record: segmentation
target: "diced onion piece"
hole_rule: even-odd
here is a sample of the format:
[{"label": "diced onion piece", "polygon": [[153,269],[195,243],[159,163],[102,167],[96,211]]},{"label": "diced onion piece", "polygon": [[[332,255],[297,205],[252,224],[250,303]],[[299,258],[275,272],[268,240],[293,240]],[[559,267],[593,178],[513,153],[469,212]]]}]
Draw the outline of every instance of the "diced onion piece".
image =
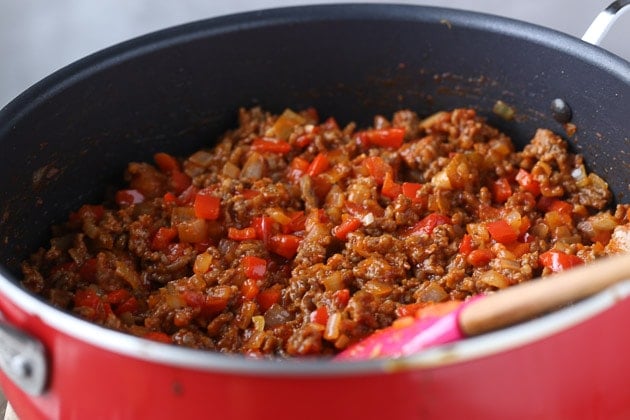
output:
[{"label": "diced onion piece", "polygon": [[139,289],[141,282],[140,275],[130,264],[125,262],[121,260],[115,260],[115,273],[124,280],[135,290]]},{"label": "diced onion piece", "polygon": [[590,180],[588,179],[586,171],[584,165],[581,165],[577,167],[571,172],[571,176],[575,179],[576,183],[577,186],[581,188],[587,186],[590,182]]},{"label": "diced onion piece", "polygon": [[500,289],[508,286],[509,284],[505,276],[494,270],[489,270],[481,275],[480,280],[484,283],[495,287]]},{"label": "diced onion piece", "polygon": [[265,317],[260,315],[252,316],[251,320],[254,326],[255,331],[264,331],[265,325]]},{"label": "diced onion piece", "polygon": [[445,169],[435,174],[431,179],[431,183],[434,187],[446,190],[452,190],[453,188],[450,180]]},{"label": "diced onion piece", "polygon": [[263,174],[265,161],[263,156],[259,153],[255,152],[250,152],[248,157],[241,170],[240,179],[245,180],[256,180],[262,178]]},{"label": "diced onion piece", "polygon": [[386,296],[390,294],[393,289],[392,285],[386,282],[381,281],[377,280],[370,280],[364,285],[364,290],[371,294],[375,296]]},{"label": "diced onion piece", "polygon": [[195,219],[193,220],[179,223],[177,226],[178,234],[180,241],[190,243],[200,243],[205,242],[208,238],[208,229],[206,220],[202,219]]},{"label": "diced onion piece", "polygon": [[375,219],[373,214],[374,213],[370,212],[361,217],[361,221],[362,225],[367,227],[373,223]]},{"label": "diced onion piece", "polygon": [[341,321],[341,313],[337,311],[329,315],[328,319],[324,333],[324,338],[327,340],[335,340],[339,337],[340,333],[339,329]]},{"label": "diced onion piece", "polygon": [[338,271],[334,271],[322,281],[327,291],[335,291],[343,289],[345,285],[342,273]]},{"label": "diced onion piece", "polygon": [[286,225],[290,223],[291,222],[291,218],[284,213],[280,208],[271,208],[267,210],[267,214],[276,222],[282,225]]},{"label": "diced onion piece", "polygon": [[200,150],[191,155],[188,160],[196,165],[206,168],[212,163],[212,159],[213,155],[209,152],[204,150]]},{"label": "diced onion piece", "polygon": [[224,165],[222,169],[222,174],[227,177],[235,179],[239,178],[240,173],[240,169],[234,163],[227,161]]},{"label": "diced onion piece", "polygon": [[193,272],[198,275],[202,275],[209,271],[210,267],[212,263],[213,259],[212,255],[206,252],[198,254],[195,260],[193,268]]},{"label": "diced onion piece", "polygon": [[588,219],[591,221],[593,228],[600,230],[605,230],[609,231],[615,229],[618,224],[615,218],[609,213],[599,213]]},{"label": "diced onion piece", "polygon": [[286,109],[278,118],[274,124],[265,134],[265,136],[270,137],[275,137],[282,140],[287,140],[291,134],[295,126],[300,125],[305,123],[306,121],[303,117],[290,109]]},{"label": "diced onion piece", "polygon": [[501,100],[497,100],[493,107],[493,113],[497,115],[507,121],[511,120],[515,117],[515,112],[514,108],[510,106]]},{"label": "diced onion piece", "polygon": [[419,123],[419,127],[423,129],[427,129],[436,124],[442,120],[446,120],[449,116],[449,113],[445,111],[440,111],[424,119]]}]

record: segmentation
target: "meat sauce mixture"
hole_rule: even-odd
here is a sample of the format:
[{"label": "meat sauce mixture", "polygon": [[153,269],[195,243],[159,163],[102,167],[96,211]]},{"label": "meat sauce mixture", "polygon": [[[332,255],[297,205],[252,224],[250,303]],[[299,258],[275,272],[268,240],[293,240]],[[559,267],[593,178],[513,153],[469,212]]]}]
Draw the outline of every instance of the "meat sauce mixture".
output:
[{"label": "meat sauce mixture", "polygon": [[225,134],[214,148],[198,151],[183,161],[163,152],[154,155],[154,163],[130,163],[125,174],[127,185],[102,204],[84,204],[61,226],[54,227],[49,249],[41,249],[23,264],[24,285],[58,307],[103,326],[150,339],[195,348],[260,357],[283,356],[332,355],[403,316],[413,315],[427,305],[489,292],[578,265],[608,254],[630,251],[630,204],[607,209],[612,196],[605,181],[586,171],[581,156],[569,153],[564,139],[541,128],[522,151],[516,151],[510,139],[467,108],[441,112],[424,119],[409,110],[396,111],[391,120],[377,115],[371,128],[359,130],[353,122],[342,128],[334,118],[320,120],[315,109],[272,115],[258,108],[239,112],[239,127]]}]

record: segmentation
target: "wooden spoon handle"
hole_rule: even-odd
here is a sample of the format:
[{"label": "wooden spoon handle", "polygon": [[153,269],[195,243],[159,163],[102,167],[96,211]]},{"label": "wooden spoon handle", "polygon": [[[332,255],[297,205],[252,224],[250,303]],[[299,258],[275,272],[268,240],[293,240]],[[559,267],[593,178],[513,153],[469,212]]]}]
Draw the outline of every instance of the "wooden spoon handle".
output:
[{"label": "wooden spoon handle", "polygon": [[499,329],[532,318],[594,294],[617,282],[630,278],[630,254],[622,254],[599,259],[593,262],[556,274],[510,287],[501,291],[470,303],[461,311],[459,321],[461,330],[465,336],[472,336]]}]

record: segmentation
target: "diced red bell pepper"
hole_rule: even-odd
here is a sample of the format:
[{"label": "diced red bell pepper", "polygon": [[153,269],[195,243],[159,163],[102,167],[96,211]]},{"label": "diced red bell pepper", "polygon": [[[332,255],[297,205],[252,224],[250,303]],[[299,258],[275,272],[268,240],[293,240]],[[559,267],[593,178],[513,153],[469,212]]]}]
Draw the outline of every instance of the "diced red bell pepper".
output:
[{"label": "diced red bell pepper", "polygon": [[337,303],[340,307],[344,307],[348,304],[350,297],[350,293],[349,289],[344,288],[336,291],[333,294],[333,298],[336,304]]},{"label": "diced red bell pepper", "polygon": [[417,302],[400,306],[396,310],[396,314],[399,318],[411,316],[409,317],[415,317],[416,313],[422,308],[428,304],[425,302]]},{"label": "diced red bell pepper", "polygon": [[257,151],[266,152],[276,153],[281,154],[285,154],[291,151],[291,145],[286,141],[267,138],[255,138],[252,144],[252,149]]},{"label": "diced red bell pepper", "polygon": [[118,305],[129,299],[131,297],[131,293],[127,290],[125,289],[119,289],[111,291],[107,294],[106,299],[107,303]]},{"label": "diced red bell pepper", "polygon": [[492,192],[495,202],[500,203],[505,203],[512,195],[512,189],[510,184],[507,178],[502,177],[494,181],[492,185]]},{"label": "diced red bell pepper", "polygon": [[516,180],[523,189],[530,192],[536,197],[540,194],[540,185],[529,172],[521,168],[518,172],[515,178]]},{"label": "diced red bell pepper", "polygon": [[156,232],[151,242],[151,249],[155,251],[162,251],[166,249],[170,243],[172,243],[177,236],[178,232],[176,228],[168,227],[160,227]]},{"label": "diced red bell pepper", "polygon": [[361,220],[355,217],[350,216],[343,220],[342,223],[334,227],[333,228],[331,233],[339,240],[345,240],[348,234],[358,229],[361,225]]},{"label": "diced red bell pepper", "polygon": [[249,189],[244,189],[241,191],[241,195],[246,199],[251,199],[259,195],[260,193],[260,192],[255,190]]},{"label": "diced red bell pepper", "polygon": [[552,201],[547,211],[555,211],[561,214],[566,215],[572,215],[573,211],[573,205],[565,201],[556,199]]},{"label": "diced red bell pepper", "polygon": [[259,292],[259,287],[256,280],[252,278],[247,278],[243,283],[241,287],[241,292],[244,298],[251,300],[255,299]]},{"label": "diced red bell pepper", "polygon": [[329,316],[328,311],[326,306],[320,306],[310,314],[310,321],[321,325],[324,326],[327,324]]},{"label": "diced red bell pepper", "polygon": [[180,194],[185,191],[189,187],[190,187],[192,183],[192,179],[188,175],[183,172],[178,170],[170,171],[169,177],[170,175],[170,186],[175,193]]},{"label": "diced red bell pepper", "polygon": [[466,233],[463,237],[459,247],[459,253],[464,254],[462,255],[468,256],[473,250],[472,236]]},{"label": "diced red bell pepper", "polygon": [[300,157],[295,157],[291,162],[288,168],[287,178],[294,184],[298,182],[303,175],[305,175],[309,168],[310,164],[307,160]]},{"label": "diced red bell pepper", "polygon": [[97,266],[97,258],[90,258],[85,261],[81,266],[79,270],[79,274],[82,280],[89,282],[93,282],[96,280]]},{"label": "diced red bell pepper", "polygon": [[423,184],[408,182],[403,182],[401,190],[403,195],[411,199],[412,203],[417,203],[422,202],[422,197],[417,196],[418,189],[419,191]]},{"label": "diced red bell pepper", "polygon": [[380,157],[378,156],[370,156],[365,158],[364,164],[370,175],[376,182],[379,186],[383,184],[386,174],[389,173],[393,174],[393,168]]},{"label": "diced red bell pepper", "polygon": [[521,242],[514,242],[505,247],[516,257],[519,258],[530,251],[530,245],[529,243]]},{"label": "diced red bell pepper", "polygon": [[496,221],[490,222],[485,225],[492,238],[496,241],[503,244],[509,244],[516,241],[518,238],[518,234],[506,221],[501,219]]},{"label": "diced red bell pepper", "polygon": [[288,259],[293,258],[296,254],[301,240],[302,239],[294,235],[288,234],[276,234],[271,237],[268,248],[273,252]]},{"label": "diced red bell pepper", "polygon": [[135,189],[124,189],[122,190],[118,190],[115,195],[115,199],[116,203],[120,206],[128,206],[134,204],[142,203],[145,199],[144,195],[139,191]]},{"label": "diced red bell pepper", "polygon": [[328,158],[326,154],[321,151],[313,160],[309,165],[307,170],[307,174],[314,177],[326,171],[330,166]]},{"label": "diced red bell pepper", "polygon": [[451,224],[451,219],[447,216],[437,213],[431,213],[416,223],[410,230],[410,234],[425,234],[430,235],[437,226],[445,224]]},{"label": "diced red bell pepper", "polygon": [[285,225],[283,233],[290,233],[303,231],[305,230],[306,218],[304,211],[298,211],[290,214],[290,222]]},{"label": "diced red bell pepper", "polygon": [[265,276],[267,269],[267,261],[262,258],[254,256],[245,256],[241,259],[241,263],[247,277],[256,280],[262,280]]},{"label": "diced red bell pepper", "polygon": [[196,217],[209,220],[214,220],[218,219],[220,214],[221,200],[220,198],[215,196],[211,190],[207,189],[202,189],[196,194],[194,202],[194,208]]},{"label": "diced red bell pepper", "polygon": [[253,218],[252,222],[252,226],[255,230],[257,239],[262,240],[267,247],[273,234],[274,230],[274,222],[272,218],[268,216],[262,216]]},{"label": "diced red bell pepper", "polygon": [[381,194],[386,197],[393,199],[397,198],[402,192],[402,188],[400,184],[399,184],[394,181],[392,173],[388,172],[384,176],[383,184],[381,190]]},{"label": "diced red bell pepper", "polygon": [[139,305],[138,300],[133,296],[131,296],[123,302],[119,304],[115,307],[114,313],[119,316],[125,313],[134,313],[138,311]]},{"label": "diced red bell pepper", "polygon": [[272,287],[272,288],[267,289],[260,291],[256,298],[257,301],[262,312],[266,311],[274,304],[279,302],[281,295],[281,291],[277,288]]},{"label": "diced red bell pepper", "polygon": [[75,292],[74,301],[75,307],[84,307],[96,309],[101,302],[101,299],[95,291],[91,289],[87,288],[88,289],[80,289]]},{"label": "diced red bell pepper", "polygon": [[361,141],[371,145],[390,148],[399,148],[403,142],[405,134],[405,128],[392,127],[391,128],[367,130],[359,133],[359,137]]},{"label": "diced red bell pepper", "polygon": [[158,342],[170,344],[172,343],[172,338],[168,335],[162,332],[156,332],[152,331],[145,334],[143,338]]},{"label": "diced red bell pepper", "polygon": [[180,167],[179,163],[176,158],[166,153],[161,152],[154,155],[154,160],[156,164],[161,171],[165,173],[169,173],[175,171],[179,171]]},{"label": "diced red bell pepper", "polygon": [[240,241],[255,239],[257,238],[256,231],[254,227],[248,227],[241,229],[234,228],[229,226],[227,235],[229,239]]},{"label": "diced red bell pepper", "polygon": [[467,262],[476,267],[484,266],[490,262],[494,256],[493,252],[489,249],[476,249],[471,251],[467,258]]},{"label": "diced red bell pepper", "polygon": [[168,192],[164,194],[163,199],[164,203],[176,203],[177,201],[177,197],[172,192]]},{"label": "diced red bell pepper", "polygon": [[584,262],[580,257],[573,255],[567,254],[561,251],[557,250],[550,250],[540,254],[539,259],[540,264],[550,269],[554,272],[559,272],[573,267],[579,265],[583,264]]}]

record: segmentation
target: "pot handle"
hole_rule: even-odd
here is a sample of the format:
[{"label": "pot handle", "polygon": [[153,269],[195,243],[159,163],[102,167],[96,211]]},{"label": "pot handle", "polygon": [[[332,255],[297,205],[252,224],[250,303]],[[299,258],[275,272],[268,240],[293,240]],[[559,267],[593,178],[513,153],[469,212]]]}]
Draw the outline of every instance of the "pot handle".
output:
[{"label": "pot handle", "polygon": [[0,361],[0,368],[14,384],[30,395],[41,395],[46,387],[48,375],[48,370],[44,346],[38,340],[10,325],[0,317]]},{"label": "pot handle", "polygon": [[600,43],[603,39],[619,16],[621,16],[622,9],[626,8],[626,6],[630,6],[630,0],[616,0],[608,6],[608,7],[598,14],[584,34],[581,39],[586,42],[596,45],[600,45]]}]

